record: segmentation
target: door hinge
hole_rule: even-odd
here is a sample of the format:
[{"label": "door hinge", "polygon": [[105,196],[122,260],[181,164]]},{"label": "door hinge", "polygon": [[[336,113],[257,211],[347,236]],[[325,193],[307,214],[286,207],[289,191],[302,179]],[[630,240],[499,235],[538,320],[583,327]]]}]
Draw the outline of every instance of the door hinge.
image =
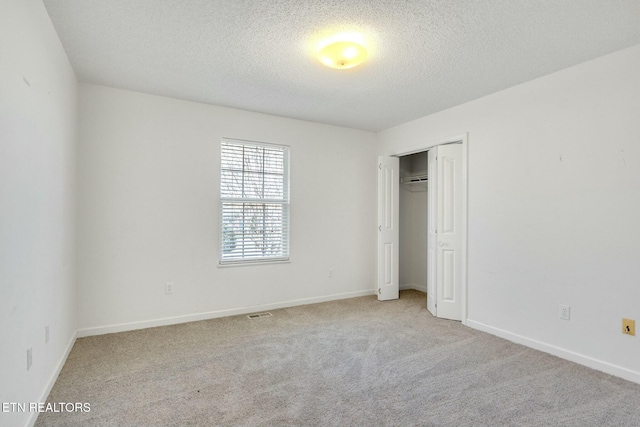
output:
[{"label": "door hinge", "polygon": [[381,295],[381,288],[378,288],[378,295]]},{"label": "door hinge", "polygon": [[382,163],[379,163],[379,169],[382,169],[383,167]]}]

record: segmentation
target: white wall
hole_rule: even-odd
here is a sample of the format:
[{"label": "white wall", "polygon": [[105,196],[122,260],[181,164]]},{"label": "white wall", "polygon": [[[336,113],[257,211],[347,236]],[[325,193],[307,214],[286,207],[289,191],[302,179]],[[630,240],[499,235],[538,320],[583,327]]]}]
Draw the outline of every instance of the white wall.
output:
[{"label": "white wall", "polygon": [[418,191],[416,192],[411,192],[412,204],[411,213],[411,256],[413,260],[411,265],[412,283],[414,289],[417,289],[426,293],[427,289],[427,258],[428,254],[427,249],[427,191]]},{"label": "white wall", "polygon": [[400,192],[400,228],[399,257],[400,289],[416,289],[426,293],[427,269],[427,191],[411,191],[401,185]]},{"label": "white wall", "polygon": [[[621,319],[626,316],[640,321],[640,262],[640,46],[636,46],[379,133],[379,150],[381,154],[399,153],[467,132],[469,137],[468,240],[468,325],[491,332],[636,381],[640,383],[640,338],[621,335]],[[559,304],[571,305],[571,321],[559,320]]]},{"label": "white wall", "polygon": [[[79,209],[79,335],[93,334],[249,311],[276,306],[373,293],[375,287],[376,197],[376,135],[371,133],[85,84],[80,84]],[[284,264],[219,268],[219,145],[221,137],[228,137],[291,145],[291,263]],[[164,282],[174,282],[174,295],[164,295]],[[329,268],[334,270],[334,278],[327,277]]]},{"label": "white wall", "polygon": [[412,259],[412,236],[411,232],[412,214],[411,210],[412,202],[411,192],[400,186],[399,199],[399,278],[400,289],[413,288]]},{"label": "white wall", "polygon": [[[38,402],[45,398],[74,339],[76,330],[75,269],[75,144],[77,121],[77,82],[74,74],[42,3],[36,0],[5,0],[0,3],[0,402]],[[16,426],[35,421],[34,413],[0,413],[0,426]],[[26,348],[33,348],[33,365],[29,372],[26,368]],[[50,342],[45,344],[45,325],[50,326]]]}]

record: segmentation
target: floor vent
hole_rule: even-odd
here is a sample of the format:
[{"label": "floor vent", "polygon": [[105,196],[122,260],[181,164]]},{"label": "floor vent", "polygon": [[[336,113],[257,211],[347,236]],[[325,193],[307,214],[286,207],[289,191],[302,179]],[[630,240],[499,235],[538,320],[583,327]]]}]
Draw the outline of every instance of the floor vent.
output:
[{"label": "floor vent", "polygon": [[264,313],[259,313],[251,314],[247,316],[250,319],[254,319],[266,317],[272,316],[273,315],[269,312],[262,312]]}]

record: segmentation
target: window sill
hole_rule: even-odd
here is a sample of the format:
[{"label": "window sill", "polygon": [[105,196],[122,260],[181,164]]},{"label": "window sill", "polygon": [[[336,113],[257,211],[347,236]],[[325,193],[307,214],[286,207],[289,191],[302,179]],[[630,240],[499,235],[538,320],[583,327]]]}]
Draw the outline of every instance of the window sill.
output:
[{"label": "window sill", "polygon": [[250,266],[261,266],[277,264],[286,264],[291,263],[290,259],[282,259],[278,260],[274,260],[270,261],[265,260],[259,261],[247,261],[227,262],[223,263],[219,262],[217,267],[220,268],[238,267],[245,266],[243,267]]}]

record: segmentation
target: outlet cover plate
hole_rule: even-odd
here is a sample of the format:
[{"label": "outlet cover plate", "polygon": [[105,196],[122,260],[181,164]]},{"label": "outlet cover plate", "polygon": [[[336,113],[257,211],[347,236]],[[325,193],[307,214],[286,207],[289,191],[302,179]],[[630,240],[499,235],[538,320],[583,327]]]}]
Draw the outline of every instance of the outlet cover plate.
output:
[{"label": "outlet cover plate", "polygon": [[570,306],[568,305],[560,304],[559,309],[559,315],[560,319],[566,320],[570,320]]},{"label": "outlet cover plate", "polygon": [[635,336],[635,320],[623,318],[622,323],[623,331],[622,329],[623,334],[634,336]]}]

